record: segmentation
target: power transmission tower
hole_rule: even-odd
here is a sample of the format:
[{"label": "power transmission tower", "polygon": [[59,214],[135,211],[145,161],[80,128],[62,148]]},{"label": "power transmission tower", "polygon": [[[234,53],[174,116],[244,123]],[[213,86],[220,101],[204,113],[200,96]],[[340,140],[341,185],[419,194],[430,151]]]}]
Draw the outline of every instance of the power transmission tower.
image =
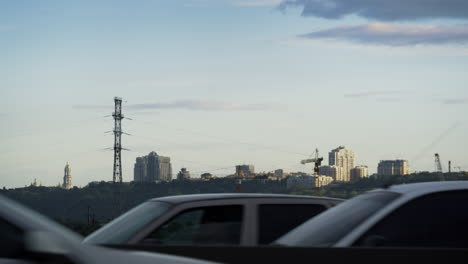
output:
[{"label": "power transmission tower", "polygon": [[121,154],[122,147],[121,142],[121,137],[122,133],[121,121],[124,117],[121,111],[123,109],[121,108],[122,102],[122,98],[118,97],[114,97],[115,106],[115,110],[112,115],[115,121],[114,130],[114,156],[113,179],[113,183],[117,182],[122,183],[122,175]]}]

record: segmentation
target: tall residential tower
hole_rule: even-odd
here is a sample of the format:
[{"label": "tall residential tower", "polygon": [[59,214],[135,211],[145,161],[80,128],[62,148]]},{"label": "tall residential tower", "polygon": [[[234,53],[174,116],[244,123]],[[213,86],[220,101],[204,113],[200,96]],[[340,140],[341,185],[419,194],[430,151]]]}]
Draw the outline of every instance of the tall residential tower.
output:
[{"label": "tall residential tower", "polygon": [[350,181],[350,172],[353,167],[354,169],[355,159],[355,154],[351,150],[347,149],[343,146],[339,146],[338,148],[334,149],[330,152],[329,153],[329,164],[330,166],[334,165],[343,168],[341,180],[346,182]]},{"label": "tall residential tower", "polygon": [[146,156],[136,158],[136,162],[134,168],[134,182],[147,182],[168,181],[172,180],[172,169],[169,157],[159,156],[156,152],[152,151]]}]

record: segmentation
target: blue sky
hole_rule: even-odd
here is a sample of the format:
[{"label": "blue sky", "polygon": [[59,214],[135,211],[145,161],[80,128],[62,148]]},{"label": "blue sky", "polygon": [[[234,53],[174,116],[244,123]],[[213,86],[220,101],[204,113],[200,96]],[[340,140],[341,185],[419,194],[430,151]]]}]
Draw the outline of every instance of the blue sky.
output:
[{"label": "blue sky", "polygon": [[62,1],[0,1],[0,97],[1,145],[4,149],[0,154],[0,186],[14,187],[27,185],[36,178],[45,185],[55,185],[62,180],[64,163],[70,161],[74,185],[83,186],[92,180],[112,180],[113,153],[102,149],[113,146],[113,136],[104,132],[112,129],[113,121],[108,116],[113,110],[113,96],[124,97],[123,112],[134,120],[123,120],[124,130],[132,135],[123,137],[123,145],[132,150],[123,153],[124,181],[132,180],[134,158],[154,151],[172,158],[174,174],[184,165],[196,176],[206,171],[221,175],[232,173],[236,164],[253,163],[258,171],[268,171],[280,168],[290,171],[312,171],[311,167],[301,165],[298,161],[309,156],[317,146],[323,156],[341,144],[355,151],[358,164],[368,165],[372,173],[381,159],[408,159],[413,170],[433,170],[433,153],[438,152],[447,170],[446,161],[468,170],[467,150],[468,65],[468,15],[462,2],[452,1],[438,14],[437,3],[413,13],[411,7],[419,5],[419,0],[408,1],[404,17],[384,12],[377,6],[362,6],[363,0],[293,1],[230,0]]}]

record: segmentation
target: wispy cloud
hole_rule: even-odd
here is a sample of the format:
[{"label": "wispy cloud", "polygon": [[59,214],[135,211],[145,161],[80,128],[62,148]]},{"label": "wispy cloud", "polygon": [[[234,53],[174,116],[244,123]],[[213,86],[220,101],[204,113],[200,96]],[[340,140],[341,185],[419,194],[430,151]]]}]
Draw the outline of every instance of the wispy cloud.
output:
[{"label": "wispy cloud", "polygon": [[129,87],[136,88],[143,88],[141,87],[150,88],[168,88],[187,87],[202,86],[210,84],[210,81],[202,80],[173,80],[169,79],[167,80],[150,80],[136,81],[130,82],[127,84]]},{"label": "wispy cloud", "polygon": [[238,1],[234,1],[233,4],[237,6],[275,6],[281,3],[282,0],[240,0]]},{"label": "wispy cloud", "polygon": [[455,99],[448,99],[443,101],[444,104],[468,104],[468,98],[459,98]]},{"label": "wispy cloud", "polygon": [[[129,110],[139,111],[144,110],[153,110],[176,109],[198,110],[213,111],[243,111],[270,110],[279,109],[283,106],[276,104],[237,104],[223,101],[207,100],[181,100],[179,101],[168,102],[150,103],[140,104],[124,105],[123,107]],[[74,105],[73,108],[78,109],[94,109],[98,110],[105,109],[112,109],[112,105],[107,106],[101,105]]]},{"label": "wispy cloud", "polygon": [[311,39],[324,39],[345,40],[365,44],[393,46],[429,45],[452,44],[468,44],[468,26],[404,26],[381,23],[370,23],[366,24],[351,26],[343,26],[317,31],[311,33],[300,35],[299,37]]},{"label": "wispy cloud", "polygon": [[345,94],[344,97],[349,98],[355,98],[368,97],[383,96],[401,94],[402,92],[400,91],[367,91],[363,92],[359,92],[355,93]]},{"label": "wispy cloud", "polygon": [[458,19],[468,19],[468,1],[464,0],[370,0],[285,0],[279,5],[279,9],[283,11],[291,7],[302,8],[302,16],[311,16],[330,19],[338,19],[348,15],[354,15],[362,17],[384,21],[412,20],[429,19],[449,18]]},{"label": "wispy cloud", "polygon": [[279,105],[265,104],[238,104],[222,101],[200,100],[183,100],[181,101],[177,101],[165,103],[157,103],[141,104],[129,105],[128,108],[136,110],[149,109],[177,109],[200,110],[269,110],[274,109],[279,107]]},{"label": "wispy cloud", "polygon": [[111,105],[83,105],[79,104],[81,105],[72,105],[72,108],[75,109],[82,109],[87,110],[85,109],[100,110],[106,110],[111,109],[114,107]]}]

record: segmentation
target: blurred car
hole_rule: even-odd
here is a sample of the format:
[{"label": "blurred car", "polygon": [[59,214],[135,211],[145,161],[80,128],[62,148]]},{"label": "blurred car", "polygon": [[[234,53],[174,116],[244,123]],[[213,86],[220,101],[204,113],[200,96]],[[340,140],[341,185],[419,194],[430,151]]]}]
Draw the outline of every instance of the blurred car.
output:
[{"label": "blurred car", "polygon": [[297,247],[375,247],[450,248],[468,248],[468,181],[448,181],[446,182],[435,182],[417,183],[397,185],[364,193],[341,204],[308,221],[276,240],[273,244],[277,245]]},{"label": "blurred car", "polygon": [[26,208],[19,204],[0,195],[0,263],[111,263],[115,264],[120,263],[130,263],[134,264],[153,263],[177,263],[196,264],[213,263],[182,257],[171,256],[162,254],[134,251],[124,252],[96,246],[81,244],[82,237],[39,214]]},{"label": "blurred car", "polygon": [[85,238],[83,243],[98,244],[129,244],[162,245],[225,245],[232,246],[239,245],[246,246],[267,245],[280,236],[314,216],[343,201],[335,198],[291,195],[261,194],[206,194],[169,196],[149,200],[145,202],[107,224]]}]

